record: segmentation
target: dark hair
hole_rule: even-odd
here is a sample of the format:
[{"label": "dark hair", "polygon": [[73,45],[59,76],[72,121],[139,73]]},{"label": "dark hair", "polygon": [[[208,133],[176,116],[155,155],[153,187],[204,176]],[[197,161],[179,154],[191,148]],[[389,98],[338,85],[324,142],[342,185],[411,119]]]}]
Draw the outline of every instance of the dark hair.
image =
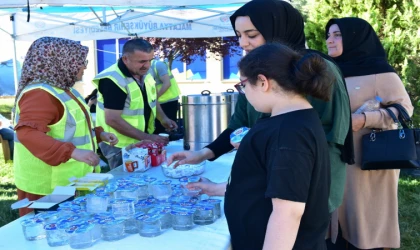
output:
[{"label": "dark hair", "polygon": [[143,39],[137,38],[136,39],[132,39],[126,42],[123,47],[123,55],[129,53],[134,53],[135,50],[137,50],[148,53],[152,52],[154,50],[152,45],[147,41]]},{"label": "dark hair", "polygon": [[268,43],[253,50],[244,57],[238,64],[241,74],[246,77],[251,84],[255,85],[259,74],[263,75],[269,79],[274,79],[284,91],[302,95],[303,96],[309,95],[320,99],[326,101],[330,100],[331,88],[334,78],[333,74],[328,69],[327,64],[323,58],[317,54],[309,53],[303,56],[290,48],[284,45],[277,43]]}]

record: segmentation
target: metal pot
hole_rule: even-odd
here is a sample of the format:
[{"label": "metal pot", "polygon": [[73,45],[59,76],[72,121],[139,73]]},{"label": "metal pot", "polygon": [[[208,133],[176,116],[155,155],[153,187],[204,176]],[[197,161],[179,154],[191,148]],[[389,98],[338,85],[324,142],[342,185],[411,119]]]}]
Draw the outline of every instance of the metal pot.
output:
[{"label": "metal pot", "polygon": [[233,115],[235,111],[235,107],[238,100],[239,94],[239,93],[234,91],[234,89],[227,89],[225,93],[224,91],[222,94],[229,95],[231,95],[231,114]]},{"label": "metal pot", "polygon": [[182,108],[184,127],[184,150],[199,150],[213,141],[227,128],[231,115],[231,94],[211,94],[209,90],[205,90],[200,93],[202,94],[182,96]]}]

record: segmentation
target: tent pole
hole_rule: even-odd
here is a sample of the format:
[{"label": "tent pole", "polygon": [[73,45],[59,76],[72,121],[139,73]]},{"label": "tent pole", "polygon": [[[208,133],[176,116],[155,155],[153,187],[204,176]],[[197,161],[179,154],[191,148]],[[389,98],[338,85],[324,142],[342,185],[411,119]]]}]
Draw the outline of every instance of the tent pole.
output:
[{"label": "tent pole", "polygon": [[14,49],[13,50],[14,54],[13,61],[13,69],[14,77],[15,93],[15,95],[18,88],[18,77],[17,60],[17,56],[16,39],[16,29],[15,14],[13,14],[12,17],[13,34],[12,33],[13,45]]},{"label": "tent pole", "polygon": [[119,39],[117,38],[115,39],[116,43],[115,41],[116,49],[116,61],[118,61],[120,57],[120,53],[119,48],[120,47],[119,44]]}]

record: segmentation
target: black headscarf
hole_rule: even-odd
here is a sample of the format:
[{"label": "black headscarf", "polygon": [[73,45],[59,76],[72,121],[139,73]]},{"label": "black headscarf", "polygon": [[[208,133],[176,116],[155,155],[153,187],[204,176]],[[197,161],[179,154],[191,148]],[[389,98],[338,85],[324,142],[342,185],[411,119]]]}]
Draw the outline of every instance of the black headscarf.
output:
[{"label": "black headscarf", "polygon": [[298,50],[305,49],[305,45],[304,22],[301,14],[291,5],[288,2],[279,0],[254,0],[247,3],[237,10],[235,12],[230,18],[233,29],[235,30],[235,21],[238,16],[249,16],[251,21],[256,28],[262,35],[267,42],[280,42],[293,48]]},{"label": "black headscarf", "polygon": [[[238,16],[249,16],[251,21],[256,28],[263,36],[267,43],[272,42],[280,42],[296,50],[300,50],[302,54],[315,53],[336,64],[330,57],[320,52],[312,50],[305,50],[305,44],[304,23],[303,18],[299,11],[286,1],[276,0],[254,0],[247,3],[237,10],[230,18],[233,29],[235,30],[235,21]],[[349,129],[345,141],[344,146],[340,147],[342,160],[349,164],[354,164],[354,151],[352,129],[351,131],[352,124],[351,115],[349,121]],[[345,82],[343,77],[342,82],[345,83]],[[346,87],[344,83],[344,89]]]},{"label": "black headscarf", "polygon": [[394,68],[388,63],[385,51],[378,37],[370,24],[366,21],[362,19],[354,17],[345,17],[347,18],[334,19],[330,19],[326,26],[326,40],[331,25],[337,24],[341,32],[343,45],[343,54],[334,58],[343,73],[344,77],[359,76],[369,75],[390,72],[395,72]]}]

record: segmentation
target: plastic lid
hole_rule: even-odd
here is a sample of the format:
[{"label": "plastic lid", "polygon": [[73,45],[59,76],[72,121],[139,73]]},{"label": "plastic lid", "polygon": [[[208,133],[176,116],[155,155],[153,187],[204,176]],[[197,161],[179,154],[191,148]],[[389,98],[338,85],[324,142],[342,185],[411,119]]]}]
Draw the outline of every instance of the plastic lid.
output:
[{"label": "plastic lid", "polygon": [[192,203],[188,202],[180,202],[178,205],[182,207],[188,207],[194,205]]},{"label": "plastic lid", "polygon": [[126,185],[118,187],[116,191],[114,192],[134,192],[136,191],[138,187]]},{"label": "plastic lid", "polygon": [[50,231],[54,230],[57,230],[58,228],[58,224],[56,223],[51,223],[46,225],[45,225],[44,229],[47,230],[52,230]]},{"label": "plastic lid", "polygon": [[194,204],[198,202],[199,200],[199,198],[197,197],[191,197],[189,200],[189,202]]},{"label": "plastic lid", "polygon": [[172,181],[170,180],[158,180],[151,183],[153,185],[170,185]]},{"label": "plastic lid", "polygon": [[141,201],[143,202],[139,202],[134,205],[136,207],[144,207],[153,206],[153,204],[149,202],[145,201]]},{"label": "plastic lid", "polygon": [[96,214],[95,213],[94,218],[96,218],[100,220],[108,218],[114,218],[113,214],[109,212],[104,212],[106,213],[102,213]]},{"label": "plastic lid", "polygon": [[188,177],[186,176],[179,178],[179,181],[182,182],[188,182]]},{"label": "plastic lid", "polygon": [[73,222],[78,220],[81,219],[81,216],[77,215],[70,215],[72,216],[67,216],[61,217],[60,222],[62,221],[69,222]]},{"label": "plastic lid", "polygon": [[149,197],[145,200],[150,203],[155,203],[156,201],[157,200],[153,197]]},{"label": "plastic lid", "polygon": [[153,222],[160,219],[161,217],[160,215],[156,214],[146,214],[136,217],[136,220],[147,222]]},{"label": "plastic lid", "polygon": [[188,182],[191,183],[195,182],[199,182],[201,178],[200,176],[192,176],[188,177]]},{"label": "plastic lid", "polygon": [[148,214],[158,214],[165,208],[161,207],[153,207],[155,208],[151,208],[147,213]]},{"label": "plastic lid", "polygon": [[110,204],[125,204],[134,203],[135,201],[134,199],[128,198],[121,198],[119,199],[112,199],[110,202]]},{"label": "plastic lid", "polygon": [[192,216],[190,215],[194,214],[194,211],[190,209],[186,210],[183,210],[185,211],[179,210],[175,210],[171,211],[171,214],[174,215],[188,216]]},{"label": "plastic lid", "polygon": [[86,220],[87,223],[94,224],[98,224],[100,220],[99,218],[90,218]]},{"label": "plastic lid", "polygon": [[46,211],[35,215],[34,217],[42,219],[48,219],[54,216],[58,216],[59,214],[59,212],[55,211]]},{"label": "plastic lid", "polygon": [[151,177],[147,177],[143,179],[145,180],[143,181],[149,182],[147,183],[153,182],[157,180],[157,178]]},{"label": "plastic lid", "polygon": [[119,218],[117,219],[113,217],[110,217],[106,218],[99,220],[99,224],[104,225],[117,225],[125,222],[125,219],[123,218]]},{"label": "plastic lid", "polygon": [[200,205],[194,205],[193,208],[199,211],[206,211],[213,210],[213,206],[209,205],[211,206],[203,204],[198,204]]},{"label": "plastic lid", "polygon": [[206,202],[214,204],[221,203],[221,200],[217,199],[208,199],[200,201],[202,202]]},{"label": "plastic lid", "polygon": [[70,234],[75,233],[85,233],[93,229],[95,225],[86,223],[80,223],[82,224],[78,224],[70,226],[69,228],[65,230],[67,234],[68,233]]},{"label": "plastic lid", "polygon": [[31,217],[33,218],[26,219],[21,222],[21,225],[24,226],[33,226],[38,225],[44,223],[44,220],[40,218]]}]

